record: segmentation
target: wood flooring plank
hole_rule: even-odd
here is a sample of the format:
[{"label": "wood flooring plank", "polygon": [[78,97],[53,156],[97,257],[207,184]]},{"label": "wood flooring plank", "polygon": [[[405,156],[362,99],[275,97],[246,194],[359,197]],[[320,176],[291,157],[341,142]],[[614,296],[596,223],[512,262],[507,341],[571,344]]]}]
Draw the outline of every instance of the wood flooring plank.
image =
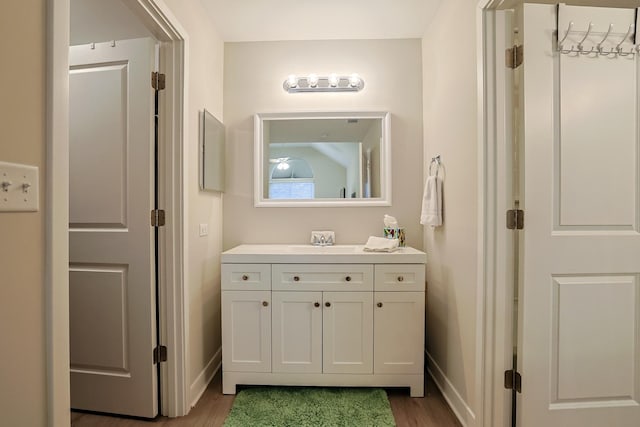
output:
[{"label": "wood flooring plank", "polygon": [[[158,417],[153,420],[144,420],[72,411],[71,422],[71,427],[221,427],[230,412],[235,396],[222,394],[221,373],[218,372],[196,405],[187,416],[176,418]],[[461,425],[428,375],[425,386],[425,398],[410,398],[408,388],[387,389],[387,393],[397,427],[461,427]]]}]

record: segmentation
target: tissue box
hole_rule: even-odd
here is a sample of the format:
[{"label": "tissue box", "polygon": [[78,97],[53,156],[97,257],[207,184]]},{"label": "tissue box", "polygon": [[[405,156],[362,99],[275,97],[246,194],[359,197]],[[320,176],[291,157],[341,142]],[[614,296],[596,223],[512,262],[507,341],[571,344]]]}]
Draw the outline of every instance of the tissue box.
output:
[{"label": "tissue box", "polygon": [[385,227],[383,230],[384,236],[385,238],[392,239],[398,239],[399,241],[399,247],[405,247],[405,229],[404,227],[394,228]]}]

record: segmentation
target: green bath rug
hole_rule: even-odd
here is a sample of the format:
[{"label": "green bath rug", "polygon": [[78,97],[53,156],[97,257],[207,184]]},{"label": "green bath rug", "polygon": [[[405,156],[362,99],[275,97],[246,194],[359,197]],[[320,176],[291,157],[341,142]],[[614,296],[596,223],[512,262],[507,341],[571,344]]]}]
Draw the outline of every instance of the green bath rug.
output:
[{"label": "green bath rug", "polygon": [[224,424],[225,427],[329,427],[359,427],[396,426],[386,393],[383,389],[367,388],[284,387],[256,387],[241,390],[236,397],[231,411]]}]

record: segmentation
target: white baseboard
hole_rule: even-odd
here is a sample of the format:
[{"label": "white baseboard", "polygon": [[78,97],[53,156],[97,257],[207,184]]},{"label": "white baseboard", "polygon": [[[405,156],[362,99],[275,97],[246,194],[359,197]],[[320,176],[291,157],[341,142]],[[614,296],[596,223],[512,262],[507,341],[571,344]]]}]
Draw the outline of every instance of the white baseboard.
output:
[{"label": "white baseboard", "polygon": [[222,349],[220,348],[213,356],[191,385],[189,394],[190,408],[194,407],[200,398],[215,375],[221,367],[222,359]]},{"label": "white baseboard", "polygon": [[426,354],[428,361],[428,367],[427,372],[431,377],[463,427],[475,426],[475,414],[454,386],[427,351]]}]

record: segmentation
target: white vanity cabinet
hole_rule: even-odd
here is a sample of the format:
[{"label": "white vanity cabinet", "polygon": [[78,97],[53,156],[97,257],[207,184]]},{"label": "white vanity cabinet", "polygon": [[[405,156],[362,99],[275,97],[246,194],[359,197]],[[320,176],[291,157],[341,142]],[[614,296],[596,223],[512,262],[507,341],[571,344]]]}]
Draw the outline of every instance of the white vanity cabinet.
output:
[{"label": "white vanity cabinet", "polygon": [[350,374],[373,373],[373,297],[371,292],[317,292],[273,291],[272,296],[272,346],[272,368],[274,373],[345,373]]},{"label": "white vanity cabinet", "polygon": [[274,299],[273,316],[273,372],[301,372],[357,374],[373,372],[373,266],[364,264],[272,264],[272,294]]},{"label": "white vanity cabinet", "polygon": [[283,245],[242,245],[222,254],[222,318],[223,390],[224,394],[235,394],[237,384],[340,386],[410,386],[412,396],[422,396],[424,391],[424,275],[426,254],[409,247],[389,254],[363,252],[361,247],[345,247],[315,248],[310,246],[294,247]]},{"label": "white vanity cabinet", "polygon": [[231,371],[254,372],[271,372],[271,266],[266,264],[223,264],[221,273],[222,291],[222,323],[227,326],[222,331],[223,344],[222,349],[225,368]]},{"label": "white vanity cabinet", "polygon": [[374,372],[384,374],[403,374],[422,373],[424,368],[424,343],[425,297],[424,291],[425,275],[425,269],[423,265],[415,264],[381,264],[375,266],[375,296],[374,321],[375,325],[374,348]]}]

